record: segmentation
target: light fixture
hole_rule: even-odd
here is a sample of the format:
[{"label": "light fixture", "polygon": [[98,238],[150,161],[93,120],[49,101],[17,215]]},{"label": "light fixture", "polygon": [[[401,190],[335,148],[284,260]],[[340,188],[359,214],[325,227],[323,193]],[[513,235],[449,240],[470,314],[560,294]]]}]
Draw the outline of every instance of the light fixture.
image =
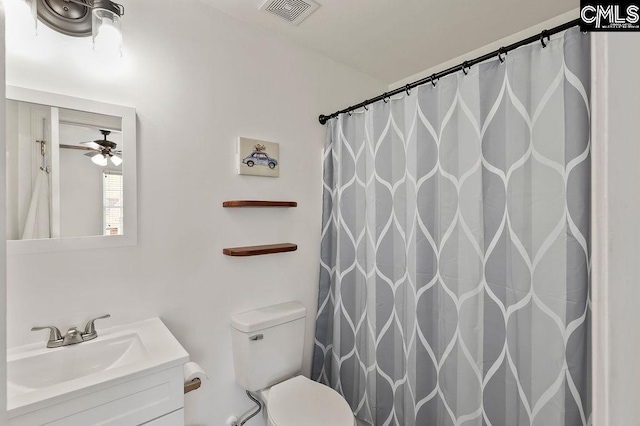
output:
[{"label": "light fixture", "polygon": [[104,154],[100,153],[96,153],[95,155],[91,157],[91,161],[97,165],[99,166],[103,166],[103,167],[108,165],[107,157]]},{"label": "light fixture", "polygon": [[103,139],[99,139],[92,141],[81,142],[79,149],[90,151],[84,155],[91,158],[91,161],[97,165],[104,167],[108,165],[108,160],[110,159],[112,164],[117,167],[123,163],[122,155],[122,151],[116,151],[117,144],[107,139],[111,132],[110,130],[102,129],[100,131],[103,136]]},{"label": "light fixture", "polygon": [[111,161],[116,167],[121,165],[123,162],[122,158],[117,155],[114,154],[110,156],[110,159]]},{"label": "light fixture", "polygon": [[124,14],[124,6],[109,0],[10,0],[14,1],[38,2],[37,13],[38,18],[49,27],[63,34],[78,37],[85,37],[92,35],[95,52],[110,54],[114,56],[121,56],[122,50],[121,18]]},{"label": "light fixture", "polygon": [[124,9],[122,5],[116,4],[109,0],[93,0],[92,13],[92,30],[94,51],[111,56],[122,57],[122,44],[121,17],[124,13]]}]

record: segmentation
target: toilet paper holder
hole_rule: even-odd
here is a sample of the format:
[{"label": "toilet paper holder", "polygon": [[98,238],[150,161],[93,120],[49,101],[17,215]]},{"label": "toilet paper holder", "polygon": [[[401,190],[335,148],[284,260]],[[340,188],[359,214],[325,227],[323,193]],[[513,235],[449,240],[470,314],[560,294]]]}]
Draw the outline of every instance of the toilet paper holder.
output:
[{"label": "toilet paper holder", "polygon": [[201,380],[199,378],[195,378],[190,382],[185,383],[184,386],[184,394],[194,391],[200,388],[202,384]]},{"label": "toilet paper holder", "polygon": [[208,379],[208,375],[202,368],[200,365],[194,362],[188,362],[183,365],[184,383],[184,394],[191,392],[200,388],[204,379]]}]

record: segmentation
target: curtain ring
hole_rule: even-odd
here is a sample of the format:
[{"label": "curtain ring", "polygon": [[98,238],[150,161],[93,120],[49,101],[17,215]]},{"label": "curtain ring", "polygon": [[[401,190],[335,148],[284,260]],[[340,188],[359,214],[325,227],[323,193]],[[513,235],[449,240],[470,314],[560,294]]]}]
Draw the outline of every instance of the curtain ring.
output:
[{"label": "curtain ring", "polygon": [[383,102],[385,103],[389,103],[390,99],[390,97],[388,96],[384,96],[383,98]]},{"label": "curtain ring", "polygon": [[408,83],[405,87],[405,90],[407,94],[407,96],[410,96],[410,86]]},{"label": "curtain ring", "polygon": [[437,80],[436,78],[436,74],[434,73],[431,77],[431,83],[433,87],[436,87]]},{"label": "curtain ring", "polygon": [[498,54],[498,58],[500,62],[500,63],[504,63],[506,59],[507,53],[504,47],[500,47]]},{"label": "curtain ring", "polygon": [[540,37],[540,41],[542,45],[542,46],[544,49],[547,45],[547,43],[545,43],[544,39],[547,38],[547,41],[550,41],[550,36],[548,30],[543,30],[541,33]]},{"label": "curtain ring", "polygon": [[352,116],[352,111],[348,111],[347,114],[350,116]]},{"label": "curtain ring", "polygon": [[367,110],[368,112],[369,108],[368,110],[367,105],[363,105],[363,106],[366,112]]},{"label": "curtain ring", "polygon": [[465,75],[469,75],[468,74],[470,67],[467,61],[464,61],[462,65],[462,70]]}]

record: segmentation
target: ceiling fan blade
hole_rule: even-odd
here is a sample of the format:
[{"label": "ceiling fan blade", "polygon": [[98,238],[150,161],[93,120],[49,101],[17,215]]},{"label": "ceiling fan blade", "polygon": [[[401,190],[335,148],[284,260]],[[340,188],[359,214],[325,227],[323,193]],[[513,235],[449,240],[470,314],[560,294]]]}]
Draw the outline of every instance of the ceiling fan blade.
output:
[{"label": "ceiling fan blade", "polygon": [[103,147],[95,142],[93,141],[87,141],[85,142],[81,142],[81,144],[96,150],[100,150],[104,148]]},{"label": "ceiling fan blade", "polygon": [[89,152],[85,154],[84,155],[88,157],[94,157],[94,156],[99,154],[99,152],[97,151],[92,150],[92,152]]},{"label": "ceiling fan blade", "polygon": [[60,144],[59,146],[60,148],[69,149],[79,150],[86,151],[91,151],[95,152],[96,150],[92,148],[84,146],[72,145],[64,144]]}]

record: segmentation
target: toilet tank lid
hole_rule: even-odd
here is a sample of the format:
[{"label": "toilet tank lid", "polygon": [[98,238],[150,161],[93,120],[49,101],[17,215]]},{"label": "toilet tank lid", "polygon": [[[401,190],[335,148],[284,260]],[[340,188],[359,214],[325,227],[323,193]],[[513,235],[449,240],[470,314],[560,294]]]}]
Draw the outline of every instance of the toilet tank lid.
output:
[{"label": "toilet tank lid", "polygon": [[306,308],[298,302],[288,302],[234,315],[231,318],[231,324],[236,330],[249,333],[283,324],[306,316]]}]

